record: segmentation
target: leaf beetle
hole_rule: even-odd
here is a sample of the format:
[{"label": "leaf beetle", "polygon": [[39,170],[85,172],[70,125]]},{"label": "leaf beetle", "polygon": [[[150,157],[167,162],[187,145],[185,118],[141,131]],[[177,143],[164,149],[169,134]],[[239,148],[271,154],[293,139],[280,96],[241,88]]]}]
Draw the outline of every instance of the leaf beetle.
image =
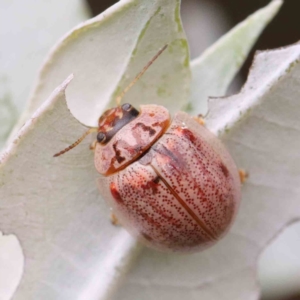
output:
[{"label": "leaf beetle", "polygon": [[[142,105],[139,111],[128,103],[120,105],[120,101],[124,95],[135,83],[166,48],[167,45],[161,49],[117,99],[117,107],[105,111],[99,119],[97,131],[97,139],[94,149],[95,153],[94,160],[97,171],[102,175],[98,180],[99,189],[100,193],[112,209],[118,220],[131,234],[148,246],[162,251],[179,252],[194,252],[203,250],[213,245],[227,233],[237,213],[241,197],[239,172],[232,158],[220,140],[192,117],[183,112],[178,112],[172,119],[167,109],[159,105]],[[58,156],[70,150],[80,143],[87,135],[96,130],[92,128],[73,144],[53,156]]]}]

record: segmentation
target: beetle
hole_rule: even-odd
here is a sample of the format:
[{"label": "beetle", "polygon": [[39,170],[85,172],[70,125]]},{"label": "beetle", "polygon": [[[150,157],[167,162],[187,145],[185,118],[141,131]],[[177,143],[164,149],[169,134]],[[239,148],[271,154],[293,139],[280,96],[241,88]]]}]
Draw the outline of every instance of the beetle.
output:
[{"label": "beetle", "polygon": [[[194,252],[203,250],[213,245],[227,233],[237,213],[241,196],[240,188],[241,184],[237,168],[229,153],[219,139],[192,117],[183,112],[179,112],[172,118],[165,107],[154,104],[141,106],[139,110],[128,103],[121,105],[120,100],[165,49],[167,44],[153,58],[122,93],[117,99],[118,105],[104,112],[99,119],[97,131],[97,139],[94,149],[95,153],[94,160],[97,171],[102,175],[98,180],[100,194],[109,204],[121,225],[146,245],[161,251],[182,252]],[[76,142],[64,150],[53,156],[58,156],[70,150],[80,143],[86,135],[96,130],[91,128]]]}]

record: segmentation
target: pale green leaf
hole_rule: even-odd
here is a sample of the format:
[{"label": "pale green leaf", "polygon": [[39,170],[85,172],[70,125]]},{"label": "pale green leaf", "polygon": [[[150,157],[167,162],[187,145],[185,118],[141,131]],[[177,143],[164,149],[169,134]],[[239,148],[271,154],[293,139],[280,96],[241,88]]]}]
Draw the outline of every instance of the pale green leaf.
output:
[{"label": "pale green leaf", "polygon": [[[5,143],[10,132],[16,122],[18,117],[18,113],[16,108],[13,102],[10,94],[6,93],[4,94],[0,94],[0,149],[2,148]],[[0,86],[4,83],[0,81]]]},{"label": "pale green leaf", "polygon": [[[53,154],[75,141],[86,129],[69,113],[65,100],[65,89],[71,77],[60,86],[25,125],[2,158],[0,172],[0,208],[1,212],[0,229],[7,233],[15,234],[20,242],[25,258],[24,274],[13,299],[144,299],[201,299],[206,300],[223,299],[227,300],[258,299],[259,291],[255,277],[256,262],[259,254],[271,239],[288,224],[300,216],[298,183],[300,179],[299,158],[300,138],[299,109],[300,88],[300,45],[295,45],[288,48],[259,53],[247,83],[240,94],[227,99],[215,99],[211,105],[206,126],[220,136],[227,145],[238,165],[246,169],[251,174],[243,189],[243,199],[241,209],[236,222],[229,234],[214,247],[201,253],[189,255],[164,254],[146,249],[141,250],[137,242],[121,228],[112,226],[109,221],[109,209],[99,197],[95,182],[98,175],[93,166],[93,154],[88,149],[92,136],[70,152],[58,158],[53,158]],[[79,83],[73,80],[68,89]],[[174,90],[180,89],[175,79]],[[155,77],[155,73],[149,73],[150,78]],[[139,87],[140,98],[144,94]],[[180,88],[185,89],[185,81]]]},{"label": "pale green leaf", "polygon": [[16,236],[12,235],[3,235],[0,231],[0,299],[10,299],[15,292],[16,288],[20,281],[23,273],[24,265],[24,258],[21,246]]},{"label": "pale green leaf", "polygon": [[263,30],[278,12],[283,2],[282,0],[274,0],[267,6],[257,11],[235,27],[225,35],[212,46],[205,51],[202,55],[191,62],[192,74],[191,96],[187,108],[192,113],[205,115],[207,112],[207,101],[209,96],[224,96],[228,87],[232,80],[239,70],[246,59],[248,54]]},{"label": "pale green leaf", "polygon": [[[33,81],[36,77],[41,64],[46,54],[50,49],[55,41],[68,30],[80,22],[88,18],[86,6],[82,0],[66,0],[62,1],[58,0],[47,1],[25,0],[16,0],[12,1],[0,1],[0,92],[0,148],[2,148],[3,144],[18,118],[25,108]],[[22,126],[24,122],[22,121],[18,127]]]},{"label": "pale green leaf", "polygon": [[0,208],[1,212],[0,227],[2,231],[15,234],[19,240],[25,257],[25,266],[22,279],[13,299],[102,299],[108,295],[124,272],[127,265],[138,249],[135,241],[123,229],[112,226],[109,219],[109,209],[100,197],[96,185],[97,173],[93,165],[93,153],[89,149],[90,140],[88,139],[67,155],[54,159],[53,154],[74,140],[86,130],[70,113],[66,104],[64,91],[71,77],[52,93],[52,95],[22,128],[13,142],[2,157],[0,172]]},{"label": "pale green leaf", "polygon": [[71,73],[75,74],[74,83],[67,91],[69,108],[75,117],[84,124],[90,126],[97,126],[98,118],[106,108],[116,105],[115,98],[142,69],[148,62],[165,44],[169,45],[167,50],[157,60],[135,86],[131,89],[123,100],[135,105],[155,102],[168,106],[173,112],[179,109],[185,103],[188,96],[190,82],[189,59],[187,44],[180,20],[180,0],[158,0],[154,1],[142,0],[124,0],[119,2],[100,15],[80,25],[65,36],[53,49],[43,66],[26,114],[27,118],[36,109],[59,83]]}]

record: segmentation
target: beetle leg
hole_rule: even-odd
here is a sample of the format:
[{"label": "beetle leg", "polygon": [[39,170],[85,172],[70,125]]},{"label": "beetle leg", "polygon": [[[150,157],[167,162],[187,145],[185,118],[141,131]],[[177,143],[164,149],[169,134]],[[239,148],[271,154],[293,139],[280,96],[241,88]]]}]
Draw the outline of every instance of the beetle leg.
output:
[{"label": "beetle leg", "polygon": [[200,114],[197,116],[193,117],[200,125],[204,126],[205,125],[205,121],[202,115]]},{"label": "beetle leg", "polygon": [[90,145],[90,150],[94,151],[96,147],[97,141],[98,140],[94,140]]},{"label": "beetle leg", "polygon": [[245,170],[241,169],[239,169],[239,173],[241,184],[245,183],[247,179],[249,176],[249,175]]},{"label": "beetle leg", "polygon": [[120,226],[120,224],[117,218],[113,212],[112,212],[110,216],[110,220],[113,225],[116,226]]}]

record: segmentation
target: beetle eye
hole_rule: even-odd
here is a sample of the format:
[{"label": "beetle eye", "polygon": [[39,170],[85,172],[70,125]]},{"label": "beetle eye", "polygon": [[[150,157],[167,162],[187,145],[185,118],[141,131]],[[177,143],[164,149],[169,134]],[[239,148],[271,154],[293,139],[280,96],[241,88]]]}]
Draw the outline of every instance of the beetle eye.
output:
[{"label": "beetle eye", "polygon": [[97,141],[100,143],[102,143],[106,140],[106,136],[103,132],[99,132],[97,135]]},{"label": "beetle eye", "polygon": [[122,105],[122,109],[126,111],[129,111],[132,107],[132,105],[128,103],[126,103]]}]

